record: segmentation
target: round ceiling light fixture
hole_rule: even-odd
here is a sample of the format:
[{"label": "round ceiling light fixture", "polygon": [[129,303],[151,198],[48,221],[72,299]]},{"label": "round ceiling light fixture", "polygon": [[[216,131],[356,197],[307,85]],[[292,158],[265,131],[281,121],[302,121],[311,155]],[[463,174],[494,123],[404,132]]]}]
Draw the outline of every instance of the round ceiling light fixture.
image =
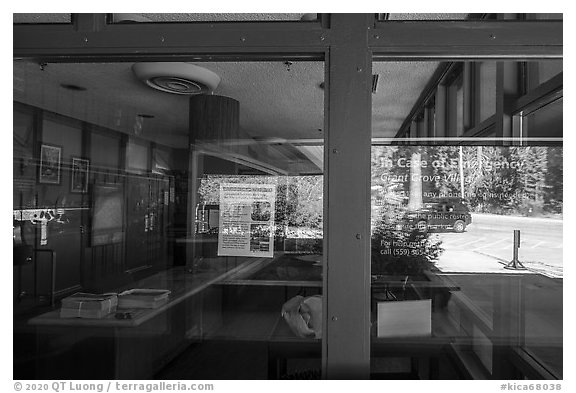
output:
[{"label": "round ceiling light fixture", "polygon": [[183,95],[193,95],[211,93],[216,89],[220,82],[220,77],[213,72],[204,68],[189,63],[175,62],[148,62],[146,63],[136,63],[132,66],[132,70],[137,78],[141,80],[149,86],[153,88],[164,92]]}]

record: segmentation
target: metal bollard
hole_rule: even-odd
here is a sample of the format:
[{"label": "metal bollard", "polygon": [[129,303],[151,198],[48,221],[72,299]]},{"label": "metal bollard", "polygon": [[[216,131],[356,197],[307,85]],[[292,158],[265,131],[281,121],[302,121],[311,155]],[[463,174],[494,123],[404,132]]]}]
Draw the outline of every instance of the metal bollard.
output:
[{"label": "metal bollard", "polygon": [[505,269],[516,270],[526,270],[526,267],[519,261],[518,256],[518,250],[520,247],[520,230],[514,230],[514,234],[513,255],[513,259],[505,266],[504,267]]}]

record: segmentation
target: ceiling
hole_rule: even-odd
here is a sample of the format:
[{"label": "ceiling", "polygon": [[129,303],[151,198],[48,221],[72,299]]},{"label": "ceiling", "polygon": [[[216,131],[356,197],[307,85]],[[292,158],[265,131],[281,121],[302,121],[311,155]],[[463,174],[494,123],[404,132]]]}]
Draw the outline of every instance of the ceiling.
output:
[{"label": "ceiling", "polygon": [[[132,63],[51,63],[41,67],[38,63],[22,60],[13,62],[13,88],[14,100],[127,134],[134,135],[171,147],[185,147],[188,143],[188,126],[189,120],[188,97],[154,90],[136,78],[131,69]],[[220,75],[221,81],[214,94],[230,97],[239,101],[240,113],[239,121],[242,134],[252,143],[275,145],[276,154],[294,160],[295,155],[316,167],[322,167],[322,151],[314,148],[294,147],[302,144],[321,146],[324,135],[324,63],[320,61],[268,62],[204,62],[196,64]],[[400,127],[439,64],[435,62],[374,62],[373,73],[379,75],[377,89],[372,96],[372,123],[373,137],[393,137]],[[156,21],[182,20],[199,14],[146,14],[147,18]],[[229,20],[261,18],[268,14],[201,14],[226,16]],[[14,14],[15,21],[39,20],[28,14]],[[301,14],[272,14],[278,19],[299,19]],[[74,85],[86,89],[81,91],[65,89],[61,85]],[[448,18],[450,14],[435,14],[440,18]],[[398,13],[398,19],[406,18]],[[54,14],[61,19],[63,14]]]},{"label": "ceiling", "polygon": [[[36,63],[24,61],[13,61],[14,83],[14,100],[29,104],[118,131],[136,135],[173,147],[185,145],[188,140],[188,97],[153,90],[136,78],[131,70],[132,63],[56,63],[46,65],[43,69]],[[209,62],[197,64],[218,74],[222,80],[214,93],[233,98],[240,102],[240,127],[245,134],[258,140],[276,138],[288,140],[322,138],[324,133],[324,90],[319,86],[324,80],[324,62],[295,62],[288,64],[281,62]],[[373,73],[379,75],[377,90],[373,95],[373,137],[393,137],[412,108],[422,90],[439,64],[436,62],[374,62]],[[85,91],[66,90],[62,85],[73,85],[84,87]],[[138,117],[139,114],[152,115],[152,119]]]}]

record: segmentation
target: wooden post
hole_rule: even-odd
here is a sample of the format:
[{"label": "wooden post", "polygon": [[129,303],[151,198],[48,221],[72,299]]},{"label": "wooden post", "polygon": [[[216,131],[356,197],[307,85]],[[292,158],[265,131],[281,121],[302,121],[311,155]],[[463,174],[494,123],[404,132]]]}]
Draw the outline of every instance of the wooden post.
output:
[{"label": "wooden post", "polygon": [[374,16],[363,14],[332,14],[331,25],[334,33],[328,59],[328,117],[329,127],[325,146],[324,259],[323,285],[324,301],[323,377],[330,379],[364,379],[369,377],[370,367],[370,187],[371,107],[372,56],[367,47],[367,39]]}]

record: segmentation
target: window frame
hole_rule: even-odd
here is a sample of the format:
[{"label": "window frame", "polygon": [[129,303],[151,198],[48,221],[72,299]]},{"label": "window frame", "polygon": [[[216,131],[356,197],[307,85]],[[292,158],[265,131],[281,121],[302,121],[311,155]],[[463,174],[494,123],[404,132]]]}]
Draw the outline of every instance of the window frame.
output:
[{"label": "window frame", "polygon": [[[73,14],[73,25],[13,25],[13,58],[48,62],[133,61],[143,59],[204,61],[237,60],[320,59],[325,61],[326,90],[325,99],[325,136],[324,262],[329,268],[324,276],[324,337],[322,346],[323,374],[324,378],[367,378],[370,370],[369,294],[370,288],[370,219],[371,69],[373,60],[434,59],[478,60],[562,58],[562,21],[523,21],[517,20],[376,22],[374,14],[320,14],[320,23],[274,22],[195,24],[191,23],[108,25],[106,14]],[[494,131],[495,136],[507,136],[510,131],[510,120],[505,117],[503,102],[498,103]],[[355,260],[354,270],[350,268],[349,260]]]}]

